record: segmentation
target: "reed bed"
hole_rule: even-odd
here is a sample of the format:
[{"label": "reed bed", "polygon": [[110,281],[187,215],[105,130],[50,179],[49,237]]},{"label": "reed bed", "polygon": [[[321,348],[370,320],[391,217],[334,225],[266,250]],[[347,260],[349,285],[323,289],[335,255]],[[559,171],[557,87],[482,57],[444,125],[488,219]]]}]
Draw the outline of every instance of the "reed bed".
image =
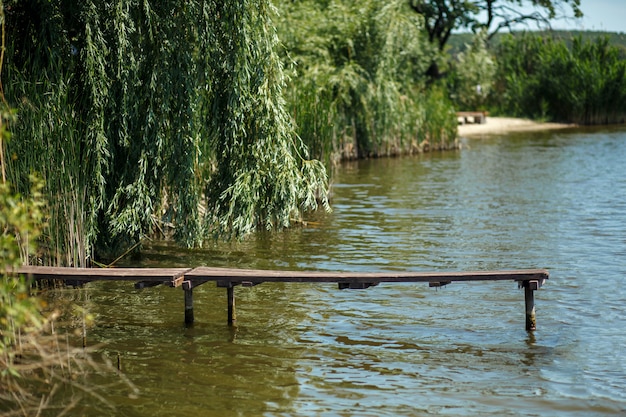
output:
[{"label": "reed bed", "polygon": [[421,32],[423,22],[401,0],[382,4],[372,1],[359,2],[333,1],[325,3],[306,1],[295,4],[288,2],[279,2],[280,16],[278,30],[285,48],[285,62],[292,63],[287,95],[288,105],[296,124],[298,133],[316,158],[334,162],[344,159],[387,156],[418,152],[428,149],[453,147],[456,134],[456,121],[451,103],[439,89],[427,88],[424,75],[432,52]]},{"label": "reed bed", "polygon": [[586,125],[622,123],[626,122],[626,62],[621,55],[619,48],[610,45],[607,37],[600,37],[593,41],[585,41],[580,37],[572,39],[570,47],[565,40],[554,40],[548,37],[526,35],[522,37],[506,39],[498,49],[498,87],[494,96],[494,103],[503,112],[513,115]]}]

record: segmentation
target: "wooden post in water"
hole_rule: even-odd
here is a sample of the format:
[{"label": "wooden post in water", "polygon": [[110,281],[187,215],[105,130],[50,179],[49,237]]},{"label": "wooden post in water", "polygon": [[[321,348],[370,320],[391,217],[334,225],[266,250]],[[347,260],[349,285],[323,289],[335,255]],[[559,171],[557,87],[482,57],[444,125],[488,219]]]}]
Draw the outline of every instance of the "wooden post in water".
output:
[{"label": "wooden post in water", "polygon": [[185,309],[185,324],[194,324],[193,296],[193,286],[191,281],[185,281],[183,284],[184,295]]},{"label": "wooden post in water", "polygon": [[538,281],[524,281],[523,285],[525,294],[525,307],[526,329],[528,331],[532,331],[536,330],[536,321],[534,299],[534,291],[538,289],[539,285]]},{"label": "wooden post in water", "polygon": [[227,286],[227,292],[228,314],[228,326],[232,326],[236,320],[235,302],[234,289],[235,286],[231,283],[231,284]]}]

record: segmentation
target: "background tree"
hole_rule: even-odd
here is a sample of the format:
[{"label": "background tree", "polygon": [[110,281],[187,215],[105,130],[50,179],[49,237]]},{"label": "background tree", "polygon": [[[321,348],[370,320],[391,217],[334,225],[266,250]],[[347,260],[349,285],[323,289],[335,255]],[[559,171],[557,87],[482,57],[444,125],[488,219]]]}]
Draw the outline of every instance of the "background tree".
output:
[{"label": "background tree", "polygon": [[[436,45],[439,52],[443,52],[453,30],[458,29],[468,29],[474,31],[487,30],[487,40],[504,28],[511,28],[516,25],[534,23],[540,26],[548,26],[554,19],[568,17],[569,13],[564,8],[570,7],[574,18],[583,17],[580,8],[580,0],[409,0],[413,10],[424,17],[425,27],[430,42]],[[426,74],[435,79],[440,78],[442,74],[437,60],[434,56]]]}]

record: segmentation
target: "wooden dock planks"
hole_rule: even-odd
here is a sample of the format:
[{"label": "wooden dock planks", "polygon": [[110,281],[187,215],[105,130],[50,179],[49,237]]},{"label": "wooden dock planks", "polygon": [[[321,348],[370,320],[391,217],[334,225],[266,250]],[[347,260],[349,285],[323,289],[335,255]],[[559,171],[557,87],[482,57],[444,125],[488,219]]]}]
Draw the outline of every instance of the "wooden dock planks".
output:
[{"label": "wooden dock planks", "polygon": [[72,285],[80,285],[86,282],[107,280],[134,281],[136,289],[163,284],[173,287],[182,286],[185,293],[185,323],[194,322],[193,303],[193,288],[207,282],[216,282],[217,287],[227,287],[228,323],[232,325],[235,320],[235,307],[234,286],[254,286],[265,282],[318,283],[337,283],[340,289],[363,289],[383,283],[413,283],[422,282],[434,287],[439,287],[455,282],[486,281],[497,281],[510,280],[518,282],[520,288],[524,288],[525,296],[526,330],[536,329],[534,301],[534,291],[539,289],[549,277],[549,272],[544,269],[534,269],[457,272],[354,272],[302,271],[259,270],[204,267],[192,268],[75,268],[24,266],[14,272],[29,276],[36,280],[61,280]]},{"label": "wooden dock planks", "polygon": [[31,276],[35,279],[49,279],[66,280],[64,279],[87,281],[110,280],[133,281],[141,280],[146,281],[151,281],[172,280],[182,276],[193,269],[191,268],[77,268],[34,266],[22,266],[17,271],[19,274]]},{"label": "wooden dock planks", "polygon": [[342,272],[257,270],[198,267],[186,273],[184,278],[197,281],[207,281],[226,282],[237,284],[248,282],[255,284],[266,282],[302,282],[325,283],[344,283],[348,282],[377,284],[383,282],[452,282],[509,280],[518,281],[538,280],[543,281],[549,278],[549,271],[542,269],[531,269],[503,271],[444,272]]},{"label": "wooden dock planks", "polygon": [[150,281],[173,280],[182,277],[193,280],[206,282],[211,281],[227,281],[237,284],[248,281],[256,283],[271,282],[311,282],[316,283],[361,282],[375,283],[386,282],[454,282],[511,280],[515,281],[544,280],[549,279],[549,272],[544,269],[531,269],[487,271],[451,272],[349,272],[260,270],[204,267],[192,268],[76,268],[33,266],[24,266],[15,271],[20,274],[31,276],[35,279],[66,279],[91,281],[104,280],[123,280],[133,281],[140,280]]}]

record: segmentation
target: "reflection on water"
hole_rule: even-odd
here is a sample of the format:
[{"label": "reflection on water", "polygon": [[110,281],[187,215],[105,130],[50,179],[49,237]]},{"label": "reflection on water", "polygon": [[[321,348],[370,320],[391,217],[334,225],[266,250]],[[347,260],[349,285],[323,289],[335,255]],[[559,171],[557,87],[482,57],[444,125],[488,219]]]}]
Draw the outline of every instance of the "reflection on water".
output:
[{"label": "reflection on water", "polygon": [[[163,241],[148,245],[138,266],[221,266],[253,268],[365,271],[400,270],[473,270],[539,267],[551,269],[551,280],[536,294],[538,330],[530,335],[524,330],[523,293],[511,282],[453,284],[437,291],[424,285],[384,284],[367,290],[339,291],[335,285],[265,284],[252,288],[237,288],[238,327],[226,327],[226,292],[207,283],[194,291],[196,326],[183,327],[183,292],[166,288],[133,289],[115,282],[88,285],[88,307],[96,315],[96,324],[90,331],[89,340],[106,343],[102,353],[112,358],[119,353],[126,373],[141,391],[139,398],[129,398],[123,388],[109,392],[120,416],[200,415],[205,416],[276,416],[309,415],[407,416],[432,415],[471,416],[565,416],[622,415],[626,412],[626,323],[624,316],[626,261],[626,131],[618,129],[596,130],[516,135],[468,141],[469,150],[408,158],[365,161],[345,165],[337,173],[333,190],[333,214],[313,214],[308,226],[283,233],[263,233],[239,243],[211,245],[203,250],[183,251]],[[84,414],[100,415],[96,407]]]}]

